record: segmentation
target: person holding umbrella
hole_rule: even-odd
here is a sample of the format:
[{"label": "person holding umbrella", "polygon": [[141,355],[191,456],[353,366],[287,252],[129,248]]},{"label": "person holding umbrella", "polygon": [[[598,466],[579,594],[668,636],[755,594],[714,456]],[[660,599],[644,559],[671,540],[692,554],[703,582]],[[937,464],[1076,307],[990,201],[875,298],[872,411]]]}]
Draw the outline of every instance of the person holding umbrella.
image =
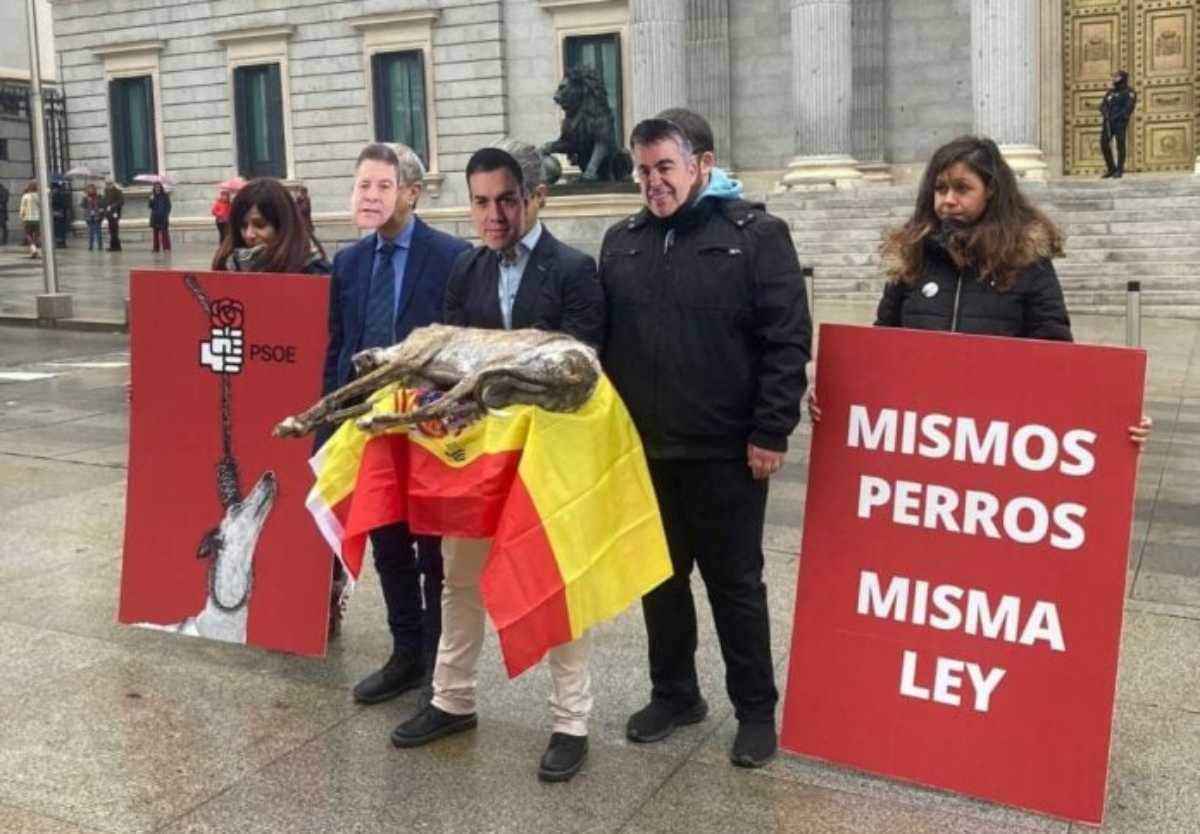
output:
[{"label": "person holding umbrella", "polygon": [[157,253],[162,249],[167,252],[171,252],[171,243],[169,229],[169,218],[171,211],[171,202],[162,182],[155,182],[152,187],[152,192],[148,202],[149,210],[149,223],[152,230],[152,252]]},{"label": "person holding umbrella", "polygon": [[65,248],[67,244],[67,235],[71,205],[71,199],[67,187],[67,181],[57,175],[51,178],[51,200],[54,243],[56,247]]}]

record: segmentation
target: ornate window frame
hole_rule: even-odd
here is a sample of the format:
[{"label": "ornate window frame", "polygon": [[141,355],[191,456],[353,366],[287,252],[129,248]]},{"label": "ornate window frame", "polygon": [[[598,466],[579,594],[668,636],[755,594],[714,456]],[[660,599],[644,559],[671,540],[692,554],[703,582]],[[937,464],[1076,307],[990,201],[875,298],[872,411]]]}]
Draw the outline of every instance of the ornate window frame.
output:
[{"label": "ornate window frame", "polygon": [[216,42],[226,48],[227,87],[230,106],[230,129],[232,133],[232,155],[230,163],[234,170],[239,170],[236,122],[234,70],[240,67],[277,63],[279,67],[286,173],[285,181],[290,183],[296,180],[296,162],[293,144],[293,135],[288,46],[296,26],[289,24],[278,26],[249,28],[221,33],[215,36]]},{"label": "ornate window frame", "polygon": [[440,16],[440,10],[432,7],[393,13],[371,15],[347,19],[347,23],[361,34],[362,40],[364,79],[367,92],[366,117],[367,135],[375,137],[374,86],[375,81],[372,71],[372,57],[379,53],[417,51],[422,53],[425,80],[426,132],[429,162],[424,181],[426,191],[432,198],[439,196],[445,176],[440,170],[436,99],[433,68],[433,29]]},{"label": "ornate window frame", "polygon": [[[164,40],[150,39],[112,44],[97,48],[92,51],[102,62],[107,113],[112,113],[111,82],[117,79],[150,76],[153,99],[153,109],[155,150],[158,173],[162,174],[167,170],[162,117],[163,107],[160,78],[160,54],[167,44]],[[114,177],[116,173],[116,158],[111,127],[108,133],[108,170]],[[124,190],[138,193],[139,189],[135,186]],[[148,186],[142,190],[150,191]]]},{"label": "ornate window frame", "polygon": [[568,37],[617,34],[620,46],[621,84],[622,111],[620,121],[627,129],[633,126],[632,54],[633,50],[629,17],[629,0],[536,0],[542,9],[552,15],[555,32],[555,49],[556,65],[560,74],[565,71],[566,50],[565,43]]}]

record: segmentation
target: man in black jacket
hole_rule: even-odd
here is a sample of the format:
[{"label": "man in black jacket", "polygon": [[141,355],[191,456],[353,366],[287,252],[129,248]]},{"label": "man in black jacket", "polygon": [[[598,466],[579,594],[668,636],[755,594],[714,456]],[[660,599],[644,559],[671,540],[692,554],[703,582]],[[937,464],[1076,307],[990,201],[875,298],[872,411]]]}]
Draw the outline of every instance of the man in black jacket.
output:
[{"label": "man in black jacket", "polygon": [[650,118],[635,127],[630,140],[646,208],[608,230],[601,249],[601,278],[608,304],[604,367],[627,405],[643,439],[675,569],[674,576],[643,599],[652,687],[651,702],[627,721],[627,737],[646,743],[666,738],[676,726],[701,721],[708,710],[697,683],[694,655],[697,642],[696,616],[688,578],[697,563],[708,591],[726,669],[726,686],[740,725],[730,758],[738,766],[759,767],[770,761],[776,749],[774,714],[778,698],[771,657],[762,546],[768,478],[782,468],[789,435],[798,423],[810,352],[811,326],[802,275],[786,224],[766,213],[762,205],[742,201],[727,187],[707,179],[683,130],[671,121]]},{"label": "man in black jacket", "polygon": [[[541,157],[531,144],[507,142],[475,152],[466,167],[473,221],[484,245],[459,256],[448,279],[444,315],[446,324],[497,329],[534,327],[565,332],[598,348],[603,334],[604,303],[593,258],[556,241],[536,218],[546,196],[541,182]],[[476,727],[476,665],[484,637],[485,617],[479,585],[492,539],[444,537],[445,583],[442,604],[443,626],[433,678],[433,700],[391,734],[397,748],[415,747]],[[546,657],[553,685],[550,697],[552,734],[537,771],[541,781],[569,781],[582,766],[588,751],[587,723],[592,705],[589,665],[592,636],[585,634],[577,640],[552,648]]]},{"label": "man in black jacket", "polygon": [[[1128,73],[1124,70],[1119,70],[1114,77],[1112,88],[1107,91],[1100,105],[1103,121],[1101,146],[1107,170],[1102,178],[1122,178],[1126,154],[1126,129],[1136,106],[1136,93],[1128,84]],[[1117,141],[1117,156],[1115,164],[1111,147],[1113,137]]]}]

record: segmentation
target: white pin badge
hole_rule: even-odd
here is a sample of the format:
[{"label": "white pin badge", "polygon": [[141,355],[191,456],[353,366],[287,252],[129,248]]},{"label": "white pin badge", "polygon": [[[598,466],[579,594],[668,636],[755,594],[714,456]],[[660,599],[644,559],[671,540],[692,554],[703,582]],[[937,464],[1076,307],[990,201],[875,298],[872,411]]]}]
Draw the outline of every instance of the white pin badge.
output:
[{"label": "white pin badge", "polygon": [[935,282],[930,281],[923,285],[921,289],[922,294],[927,298],[933,298],[939,292],[939,288]]}]

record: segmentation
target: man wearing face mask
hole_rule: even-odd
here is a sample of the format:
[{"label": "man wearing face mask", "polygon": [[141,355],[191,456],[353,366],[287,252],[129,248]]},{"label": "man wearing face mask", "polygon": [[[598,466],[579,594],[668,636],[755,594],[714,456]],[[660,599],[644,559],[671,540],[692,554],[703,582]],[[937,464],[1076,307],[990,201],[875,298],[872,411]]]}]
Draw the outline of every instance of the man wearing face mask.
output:
[{"label": "man wearing face mask", "polygon": [[[1119,70],[1113,78],[1113,86],[1107,91],[1100,104],[1103,121],[1101,140],[1101,147],[1107,169],[1102,178],[1122,178],[1126,154],[1126,129],[1136,106],[1136,94],[1128,82],[1128,73],[1124,70]],[[1117,148],[1117,157],[1114,163],[1111,145],[1115,137]]]},{"label": "man wearing face mask", "polygon": [[643,598],[652,689],[650,703],[627,720],[627,737],[637,743],[664,740],[677,726],[702,721],[708,712],[696,676],[697,624],[689,577],[695,563],[706,585],[726,669],[726,688],[740,724],[730,757],[735,766],[762,767],[775,755],[777,742],[773,716],[778,698],[771,655],[762,545],[768,479],[782,468],[789,435],[798,423],[810,355],[811,327],[803,278],[786,223],[767,214],[761,204],[742,201],[727,187],[715,190],[685,131],[672,121],[655,118],[637,124],[630,140],[645,208],[609,229],[602,244],[600,273],[608,304],[603,365],[630,411],[643,440],[674,566],[674,576]]},{"label": "man wearing face mask", "polygon": [[[441,321],[446,282],[453,261],[470,244],[428,226],[415,215],[425,169],[416,154],[406,146],[374,143],[363,148],[356,165],[352,207],[356,226],[372,232],[334,257],[330,291],[329,336],[322,393],[328,393],[351,381],[353,355],[367,348],[389,346],[405,339],[413,329]],[[353,687],[357,702],[374,705],[428,682],[440,636],[442,568],[439,538],[412,535],[405,523],[397,523],[371,532],[373,557],[382,588],[393,645],[388,661]],[[329,436],[327,432],[318,435],[318,446]]]},{"label": "man wearing face mask", "polygon": [[[556,240],[537,218],[547,192],[541,181],[541,156],[532,145],[509,140],[473,153],[466,167],[472,218],[483,245],[458,257],[448,282],[445,309],[446,324],[495,329],[537,328],[565,332],[597,348],[603,333],[604,304],[593,258]],[[393,745],[403,748],[417,747],[476,727],[477,664],[485,633],[485,613],[479,585],[492,539],[448,537],[443,540],[445,571],[442,638],[438,648],[431,703],[392,732]],[[546,660],[552,684],[549,700],[553,731],[538,768],[538,779],[549,782],[569,781],[581,768],[588,753],[587,721],[593,704],[589,668],[591,633],[549,650]]]}]

